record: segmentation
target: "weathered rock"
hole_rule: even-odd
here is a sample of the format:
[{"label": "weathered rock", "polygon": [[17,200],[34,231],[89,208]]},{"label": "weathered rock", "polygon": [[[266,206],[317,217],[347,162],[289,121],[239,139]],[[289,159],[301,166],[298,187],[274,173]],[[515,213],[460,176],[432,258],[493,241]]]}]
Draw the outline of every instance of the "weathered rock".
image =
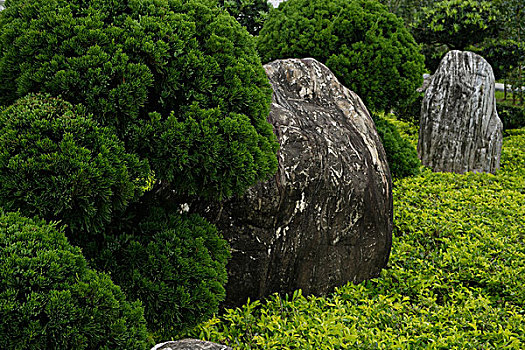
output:
[{"label": "weathered rock", "polygon": [[428,74],[424,74],[423,77],[423,82],[421,87],[417,89],[417,92],[421,93],[426,91],[428,87],[429,86],[432,79],[432,75]]},{"label": "weathered rock", "polygon": [[227,346],[205,341],[193,339],[185,339],[183,340],[175,341],[171,341],[159,344],[158,344],[150,350],[231,350],[233,349]]},{"label": "weathered rock", "polygon": [[273,62],[264,66],[274,89],[273,101],[269,118],[281,147],[278,155],[279,168],[275,177],[250,189],[242,198],[232,199],[202,211],[221,230],[233,249],[232,258],[228,266],[227,306],[234,306],[245,302],[247,298],[259,298],[275,292],[291,292],[299,288],[306,294],[323,294],[349,281],[358,282],[378,275],[387,262],[390,253],[393,212],[390,174],[383,148],[370,115],[359,97],[339,83],[327,67],[313,59],[287,59]]},{"label": "weathered rock", "polygon": [[463,52],[455,50],[450,52],[443,58],[426,91],[422,106],[418,146],[418,153],[422,163],[435,171],[462,173],[469,172],[495,172],[499,167],[502,143],[502,123],[498,116],[496,108],[494,75],[490,64],[480,56],[471,52]]}]

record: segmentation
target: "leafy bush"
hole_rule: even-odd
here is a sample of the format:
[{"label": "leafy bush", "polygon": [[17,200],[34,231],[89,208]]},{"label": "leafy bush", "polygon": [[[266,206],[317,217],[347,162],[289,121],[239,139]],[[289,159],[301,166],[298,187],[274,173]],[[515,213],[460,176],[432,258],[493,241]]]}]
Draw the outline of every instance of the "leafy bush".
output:
[{"label": "leafy bush", "polygon": [[396,179],[417,175],[420,170],[421,163],[418,157],[416,149],[409,141],[401,136],[396,126],[384,118],[375,114],[374,119],[378,134],[381,140],[386,153],[387,159],[392,176]]},{"label": "leafy bush", "polygon": [[0,348],[5,349],[145,349],[148,345],[143,310],[138,302],[127,302],[123,293],[119,287],[115,286],[107,275],[98,273],[88,268],[80,249],[70,245],[61,231],[56,229],[55,224],[48,224],[38,219],[28,219],[17,213],[0,214]]},{"label": "leafy bush", "polygon": [[27,216],[37,215],[48,220],[60,220],[69,226],[70,232],[98,232],[111,220],[112,216],[124,210],[129,202],[142,194],[149,171],[147,164],[139,161],[137,157],[126,153],[122,144],[108,128],[99,127],[92,119],[68,103],[48,96],[30,95],[21,99],[0,113],[0,206],[7,210],[19,210]]},{"label": "leafy bush", "polygon": [[278,146],[267,118],[272,92],[256,51],[254,39],[225,11],[196,0],[87,0],[58,0],[42,2],[19,0],[9,2],[0,19],[0,105],[7,105],[31,92],[45,92],[74,104],[83,104],[98,122],[112,128],[126,145],[126,150],[149,160],[157,178],[167,184],[178,194],[214,198],[222,198],[237,194],[276,171],[277,163],[275,154]]},{"label": "leafy bush", "polygon": [[224,314],[201,325],[191,335],[224,343],[243,349],[341,349],[523,349],[525,344],[525,248],[523,241],[525,222],[525,132],[521,131],[505,138],[502,156],[502,169],[495,175],[470,173],[465,175],[425,172],[419,176],[402,179],[394,186],[395,232],[392,253],[388,268],[378,278],[359,285],[347,284],[326,297],[304,296],[298,291],[292,296],[275,296],[266,301],[249,302],[241,308],[226,310]]},{"label": "leafy bush", "polygon": [[270,12],[258,39],[258,48],[264,63],[281,58],[299,57],[312,57],[326,64],[343,84],[361,96],[369,109],[377,111],[388,111],[400,108],[411,103],[417,97],[416,89],[420,87],[424,68],[423,57],[419,52],[419,48],[401,20],[376,1],[367,0],[289,0],[279,5],[278,9]]},{"label": "leafy bush", "polygon": [[505,173],[503,174],[525,177],[525,129],[508,130],[505,131],[506,136],[504,140],[504,147],[502,148],[501,163],[501,168],[500,173]]},{"label": "leafy bush", "polygon": [[421,108],[424,96],[424,93],[418,93],[414,100],[409,104],[401,108],[396,111],[396,118],[400,120],[415,124],[419,124],[421,112]]},{"label": "leafy bush", "polygon": [[499,30],[501,23],[499,19],[499,13],[495,5],[489,1],[467,0],[443,0],[433,2],[419,12],[418,17],[411,26],[411,31],[417,42],[422,44],[422,53],[424,54],[426,67],[432,72],[437,69],[442,58],[449,50],[465,50],[473,45],[482,43],[487,38],[495,37]]},{"label": "leafy bush", "polygon": [[250,34],[257,35],[261,29],[269,11],[270,11],[270,5],[268,1],[264,0],[218,0],[219,5],[225,8],[241,25],[247,29]]},{"label": "leafy bush", "polygon": [[[272,91],[256,50],[255,39],[226,11],[215,6],[217,1],[197,0],[58,0],[47,1],[11,0],[0,14],[0,105],[7,106],[31,93],[42,93],[61,98],[77,108],[52,100],[38,103],[26,111],[22,105],[37,98],[32,96],[1,113],[28,121],[24,130],[17,124],[7,125],[5,143],[22,142],[18,149],[3,151],[7,183],[4,198],[6,206],[67,223],[70,238],[80,237],[85,229],[104,233],[104,252],[114,252],[115,256],[99,256],[94,248],[103,243],[99,237],[75,240],[98,266],[113,272],[113,276],[129,293],[142,299],[150,329],[166,337],[176,337],[175,332],[207,317],[223,298],[227,249],[215,228],[197,217],[175,216],[172,208],[192,200],[217,200],[237,194],[276,171],[278,144],[268,119]],[[166,209],[166,218],[157,229],[145,229],[151,223],[143,214],[152,202]],[[126,267],[130,262],[121,257],[132,253],[145,255],[138,259],[145,268]],[[23,179],[18,184],[24,188],[14,186],[13,179]],[[185,261],[192,266],[190,270],[182,268]],[[18,167],[16,156],[26,163]],[[20,132],[24,137],[16,139],[14,132]],[[153,176],[144,171],[151,166]],[[153,259],[157,251],[161,260]]]},{"label": "leafy bush", "polygon": [[228,243],[219,237],[217,229],[202,218],[196,215],[169,214],[163,209],[153,207],[147,216],[134,228],[129,227],[129,233],[118,236],[108,235],[96,257],[97,265],[112,273],[114,281],[122,287],[128,297],[140,299],[145,303],[145,315],[150,331],[155,332],[155,339],[169,339],[189,327],[193,326],[217,312],[219,303],[225,298],[224,284],[227,278],[225,266],[229,257]]},{"label": "leafy bush", "polygon": [[445,44],[449,49],[464,50],[467,46],[483,42],[486,38],[493,37],[497,34],[499,25],[498,18],[499,13],[495,6],[489,1],[467,0],[445,0],[435,2],[432,6],[424,8],[419,18],[414,25],[413,30],[414,36],[418,42],[432,45],[435,44]]},{"label": "leafy bush", "polygon": [[383,118],[385,119],[396,127],[398,131],[402,138],[410,142],[415,148],[417,148],[418,138],[419,124],[411,123],[403,120],[399,120],[396,116],[384,114]]},{"label": "leafy bush", "polygon": [[499,102],[497,104],[497,111],[500,118],[503,123],[504,130],[509,129],[514,129],[521,128],[525,127],[525,107],[523,106],[512,105],[511,103]]}]

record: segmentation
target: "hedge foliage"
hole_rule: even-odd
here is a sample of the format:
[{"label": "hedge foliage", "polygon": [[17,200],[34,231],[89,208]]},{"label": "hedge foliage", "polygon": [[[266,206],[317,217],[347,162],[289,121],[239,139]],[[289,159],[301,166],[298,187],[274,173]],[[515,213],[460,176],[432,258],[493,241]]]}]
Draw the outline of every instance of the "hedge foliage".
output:
[{"label": "hedge foliage", "polygon": [[347,284],[326,297],[303,296],[299,291],[288,297],[274,296],[266,301],[249,302],[241,308],[226,311],[223,316],[204,323],[192,335],[246,349],[523,349],[525,345],[525,249],[523,243],[525,232],[525,132],[519,131],[505,138],[502,156],[502,169],[495,175],[470,173],[465,175],[425,172],[418,176],[397,181],[394,188],[395,228],[394,244],[388,268],[382,272],[381,277],[359,285]]},{"label": "hedge foliage", "polygon": [[[176,337],[176,332],[208,317],[224,297],[225,267],[228,248],[214,227],[198,217],[177,215],[173,209],[192,200],[218,200],[238,194],[277,171],[277,142],[268,118],[272,91],[256,50],[255,39],[231,16],[213,0],[57,0],[45,1],[11,0],[0,14],[0,112],[3,119],[0,128],[0,205],[31,215],[35,214],[67,225],[66,233],[100,269],[112,271],[112,276],[133,298],[138,297],[143,302],[149,329],[155,336]],[[143,213],[147,213],[152,202],[167,212],[162,225],[155,227]],[[138,268],[122,257],[132,255],[143,264]],[[99,235],[86,236],[86,232]]]},{"label": "hedge foliage", "polygon": [[413,176],[419,174],[421,165],[416,149],[407,138],[402,137],[396,125],[380,115],[374,115],[374,120],[378,134],[385,150],[391,174],[394,179],[400,179],[409,176]]},{"label": "hedge foliage", "polygon": [[257,35],[261,29],[270,9],[271,6],[269,2],[265,0],[217,0],[220,6],[224,7],[241,25],[247,29],[250,34]]},{"label": "hedge foliage", "polygon": [[25,218],[18,213],[0,213],[0,349],[145,349],[148,345],[147,335],[143,311],[139,302],[128,302],[120,288],[113,284],[109,276],[94,271],[89,268],[79,248],[71,246],[66,239],[63,232],[57,229],[55,224],[48,224],[38,219]]},{"label": "hedge foliage", "polygon": [[158,179],[172,184],[172,190],[179,194],[212,198],[222,198],[237,194],[276,171],[277,163],[275,154],[278,146],[267,118],[272,92],[256,51],[254,38],[232,17],[209,2],[194,0],[56,0],[44,2],[17,0],[8,3],[0,19],[0,105],[8,105],[31,92],[45,92],[74,104],[83,104],[98,122],[113,129],[126,145],[126,150],[148,159]]},{"label": "hedge foliage", "polygon": [[[108,128],[100,127],[92,118],[70,104],[59,99],[41,95],[28,95],[0,113],[0,206],[7,210],[19,210],[24,214],[30,216],[36,215],[49,220],[59,220],[68,226],[68,231],[77,234],[101,232],[114,216],[126,209],[128,203],[142,195],[150,175],[147,163],[126,152],[123,145]],[[76,240],[88,238],[84,237],[71,237]]]},{"label": "hedge foliage", "polygon": [[164,209],[153,206],[137,226],[118,236],[108,235],[96,257],[97,266],[111,272],[114,280],[130,298],[141,300],[146,306],[145,315],[150,331],[154,333],[156,339],[163,340],[170,339],[181,332],[203,320],[212,317],[218,310],[219,303],[225,298],[225,285],[227,277],[225,266],[230,255],[226,241],[220,238],[216,228],[198,215],[178,214],[171,214]]},{"label": "hedge foliage", "polygon": [[525,106],[520,106],[507,102],[497,102],[497,111],[500,118],[503,123],[504,130],[523,128],[525,127]]},{"label": "hedge foliage", "polygon": [[401,108],[411,103],[417,96],[416,89],[421,86],[424,67],[424,58],[419,52],[419,48],[401,20],[376,1],[368,0],[289,0],[280,4],[279,8],[270,12],[258,39],[258,48],[264,63],[281,58],[297,58],[312,57],[327,65],[344,85],[354,91],[362,98],[369,109],[377,111],[388,111]]},{"label": "hedge foliage", "polygon": [[431,6],[423,8],[419,17],[413,25],[412,31],[417,41],[421,43],[430,44],[444,44],[451,50],[464,50],[467,46],[483,42],[486,38],[495,37],[499,30],[500,24],[499,18],[500,14],[495,5],[491,1],[469,0],[444,0],[434,2]]}]

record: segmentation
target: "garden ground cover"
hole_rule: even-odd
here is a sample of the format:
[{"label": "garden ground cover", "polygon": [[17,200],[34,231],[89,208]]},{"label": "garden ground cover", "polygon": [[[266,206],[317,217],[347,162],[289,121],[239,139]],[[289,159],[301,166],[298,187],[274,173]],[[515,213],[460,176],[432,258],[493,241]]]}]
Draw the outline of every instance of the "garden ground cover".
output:
[{"label": "garden ground cover", "polygon": [[525,210],[525,129],[507,132],[504,142],[501,170],[496,174],[471,174],[462,175],[425,171],[417,177],[406,178],[396,182],[394,188],[395,227],[392,254],[388,265],[379,278],[357,285],[347,284],[325,297],[303,296],[299,290],[289,296],[274,295],[266,300],[249,302],[240,308],[226,310],[222,315],[202,324],[193,331],[193,336],[243,349],[510,349],[525,349]]}]

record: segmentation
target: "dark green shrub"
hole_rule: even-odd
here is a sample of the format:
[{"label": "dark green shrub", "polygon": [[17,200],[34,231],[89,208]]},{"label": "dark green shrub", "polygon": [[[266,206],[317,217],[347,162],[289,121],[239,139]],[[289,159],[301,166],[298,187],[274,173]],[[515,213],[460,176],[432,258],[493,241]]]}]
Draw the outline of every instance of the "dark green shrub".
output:
[{"label": "dark green shrub", "polygon": [[[277,168],[276,152],[278,147],[271,125],[267,122],[272,92],[256,50],[254,38],[232,17],[210,0],[53,0],[47,1],[11,0],[0,16],[0,105],[8,105],[30,93],[45,93],[82,107],[100,127],[102,141],[108,138],[116,142],[103,169],[116,166],[115,173],[94,178],[93,194],[111,200],[111,206],[102,206],[97,213],[88,206],[96,202],[86,198],[87,221],[96,219],[95,230],[104,232],[104,243],[94,238],[75,241],[94,263],[111,272],[118,283],[143,302],[151,330],[166,338],[210,315],[224,297],[225,269],[227,249],[216,230],[202,219],[184,217],[175,223],[168,201],[175,206],[196,199],[219,199],[242,193],[246,188],[271,175]],[[36,213],[51,213],[52,218],[69,224],[72,239],[83,229],[85,213],[71,210],[71,220],[53,206],[68,200],[57,186],[51,186]],[[124,183],[120,189],[130,196],[110,198],[109,190],[96,187],[105,181],[127,176],[119,165],[126,153],[137,162],[137,169],[126,163],[133,184],[142,184],[133,189]],[[109,145],[84,143],[66,132],[67,139],[74,139],[79,155],[71,154],[69,158],[83,166],[89,162],[89,151],[94,147],[104,156]],[[157,230],[145,228],[151,220],[135,213],[147,212],[151,202],[164,207],[166,217]],[[136,251],[144,253],[144,258],[138,260],[149,269],[138,267],[128,268],[125,256]],[[34,208],[35,194],[29,193],[9,208]],[[42,175],[35,166],[35,176],[45,177],[62,171],[59,163],[49,166]],[[45,150],[35,141],[24,152],[40,158]],[[147,161],[155,177],[141,175],[141,163],[135,159]],[[60,131],[60,123],[54,115],[48,124]],[[57,136],[43,146],[59,144],[61,139]],[[111,223],[103,214],[105,209],[111,209]],[[24,178],[22,169],[17,168],[19,178]],[[36,130],[26,130],[23,134],[32,135]],[[123,144],[123,149],[117,148],[117,139]],[[181,264],[190,264],[186,271]],[[70,180],[60,178],[59,184]],[[52,204],[48,197],[58,199]]]},{"label": "dark green shrub", "polygon": [[379,111],[397,109],[410,103],[417,96],[416,89],[420,87],[424,68],[423,57],[419,52],[419,48],[401,20],[376,1],[368,0],[289,0],[279,5],[278,9],[270,12],[258,39],[258,49],[264,62],[282,58],[297,58],[312,57],[326,64],[343,84],[361,96],[369,109]]},{"label": "dark green shrub", "polygon": [[446,45],[437,45],[421,44],[421,52],[425,58],[425,67],[433,74],[438,68],[440,63],[443,58],[450,50]]},{"label": "dark green shrub", "polygon": [[38,220],[25,218],[16,213],[5,214],[0,212],[0,349],[145,349],[148,345],[143,310],[138,302],[130,303],[126,301],[124,294],[119,287],[115,286],[107,275],[98,273],[88,268],[80,249],[70,245],[61,231],[56,229],[55,225]]},{"label": "dark green shrub", "polygon": [[140,220],[140,224],[130,229],[129,233],[118,236],[109,235],[95,258],[98,265],[111,272],[113,280],[120,285],[130,298],[138,298],[145,303],[145,315],[149,328],[158,339],[169,339],[174,335],[210,317],[217,312],[219,303],[225,296],[226,271],[225,267],[229,254],[227,242],[220,238],[216,228],[198,215],[176,214],[168,214],[166,210],[153,207],[148,216]]},{"label": "dark green shrub", "polygon": [[414,124],[419,124],[421,111],[421,108],[424,95],[423,93],[419,93],[415,99],[409,104],[401,108],[396,111],[396,118],[403,121]]},{"label": "dark green shrub", "polygon": [[503,123],[504,130],[511,129],[525,128],[525,107],[523,106],[512,105],[511,103],[499,102],[497,104],[497,111],[500,118]]},{"label": "dark green shrub", "polygon": [[433,2],[422,8],[411,28],[412,33],[417,42],[422,44],[422,53],[424,54],[426,67],[433,73],[437,69],[442,58],[450,50],[461,50],[470,49],[471,45],[481,44],[485,39],[496,37],[501,25],[500,15],[494,3],[490,1],[466,0],[443,0]]},{"label": "dark green shrub", "polygon": [[101,125],[114,127],[120,139],[125,142],[127,151],[149,159],[158,180],[172,184],[172,190],[179,194],[221,199],[240,192],[276,171],[277,163],[275,154],[278,146],[267,118],[272,92],[256,51],[254,38],[223,10],[195,0],[57,0],[41,2],[26,0],[14,0],[8,3],[0,19],[0,105],[8,105],[30,92],[47,92],[74,104],[81,103]]},{"label": "dark green shrub", "polygon": [[431,45],[440,44],[446,45],[449,49],[464,50],[467,46],[482,42],[487,38],[496,36],[500,24],[498,20],[499,12],[491,1],[465,0],[444,0],[436,2],[429,7],[424,8],[413,27],[414,36],[418,42]]},{"label": "dark green shrub", "polygon": [[[78,234],[86,232],[95,233],[103,229],[113,216],[121,212],[127,207],[128,203],[142,194],[149,171],[148,165],[138,160],[136,156],[126,153],[122,144],[108,128],[99,127],[95,121],[70,104],[59,99],[46,96],[30,95],[19,100],[13,105],[0,112],[0,206],[7,210],[19,210],[25,215],[42,217],[48,220],[59,220],[69,226],[69,231]],[[72,237],[76,242],[80,237]]]},{"label": "dark green shrub", "polygon": [[218,0],[219,5],[225,8],[241,25],[247,29],[250,34],[257,36],[270,10],[270,5],[268,1],[264,0]]},{"label": "dark green shrub", "polygon": [[378,134],[383,144],[387,157],[387,159],[392,176],[397,179],[417,175],[420,171],[421,162],[418,157],[415,147],[407,140],[402,137],[395,125],[391,123],[387,120],[375,114],[374,119]]}]

